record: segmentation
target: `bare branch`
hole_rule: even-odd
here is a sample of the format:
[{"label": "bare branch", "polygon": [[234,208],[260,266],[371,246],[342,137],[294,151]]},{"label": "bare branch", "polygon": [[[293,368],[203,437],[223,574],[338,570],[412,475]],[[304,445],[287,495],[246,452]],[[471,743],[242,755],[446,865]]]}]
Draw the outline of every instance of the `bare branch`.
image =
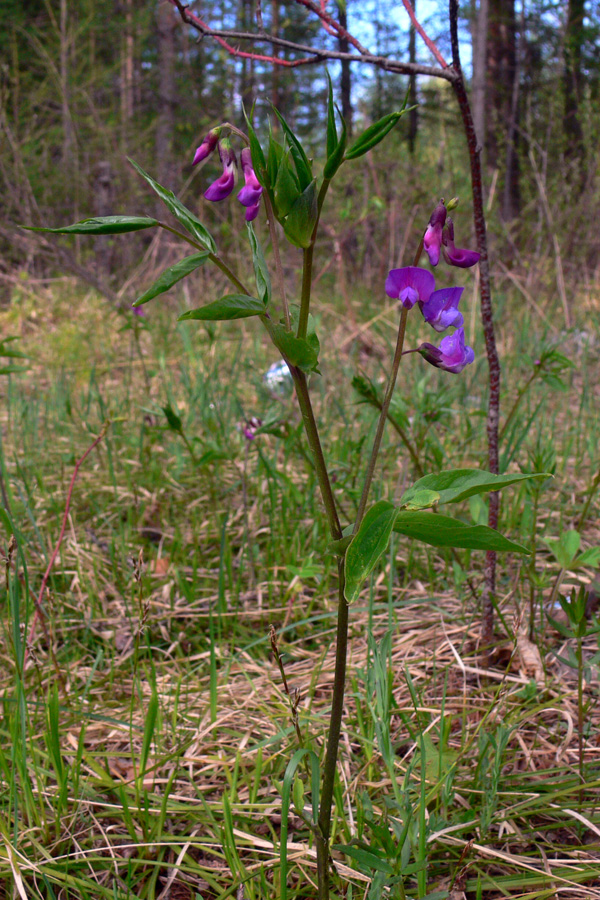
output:
[{"label": "bare branch", "polygon": [[[263,31],[253,32],[211,28],[206,22],[193,13],[179,0],[169,0],[179,11],[182,20],[196,30],[203,37],[210,37],[215,40],[235,58],[245,58],[261,61],[288,68],[319,64],[332,60],[371,65],[389,72],[412,75],[422,75],[439,78],[452,82],[457,78],[452,67],[442,68],[415,63],[411,63],[372,54],[367,50],[328,14],[323,12],[310,0],[297,0],[334,28],[337,24],[337,34],[343,37],[347,35],[351,44],[359,49],[359,53],[346,53],[330,49],[316,49],[311,46],[287,40]],[[300,58],[291,60],[275,56],[242,50],[239,46],[235,46],[235,42],[264,43],[290,50],[304,55]]]}]

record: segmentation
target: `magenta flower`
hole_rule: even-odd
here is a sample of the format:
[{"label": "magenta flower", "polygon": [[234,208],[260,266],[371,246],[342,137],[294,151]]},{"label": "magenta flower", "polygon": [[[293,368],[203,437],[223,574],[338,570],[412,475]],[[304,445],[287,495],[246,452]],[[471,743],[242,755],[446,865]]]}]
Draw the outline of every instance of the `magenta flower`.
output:
[{"label": "magenta flower", "polygon": [[423,238],[423,246],[429,257],[430,262],[432,266],[437,266],[439,260],[443,237],[442,236],[444,225],[446,221],[447,211],[442,198],[434,210],[431,216]]},{"label": "magenta flower", "polygon": [[256,417],[252,417],[250,420],[246,421],[242,429],[242,432],[247,441],[252,441],[255,439],[257,430],[262,426],[262,420]]},{"label": "magenta flower", "polygon": [[142,307],[140,305],[139,307],[131,306],[134,315],[140,317],[145,317],[146,313]]},{"label": "magenta flower", "polygon": [[448,217],[443,233],[443,242],[442,251],[446,262],[455,267],[466,268],[473,266],[478,262],[480,255],[478,252],[465,249],[456,248],[454,242],[454,231],[452,219]]},{"label": "magenta flower", "polygon": [[454,333],[443,338],[438,347],[429,343],[423,343],[417,349],[427,362],[436,367],[452,373],[460,373],[465,367],[474,361],[474,350],[465,344],[464,328],[458,328]]},{"label": "magenta flower", "polygon": [[228,139],[219,141],[219,153],[223,169],[223,173],[216,181],[212,183],[204,193],[204,197],[209,201],[216,202],[226,199],[231,193],[235,184],[237,173],[237,162],[235,154]]},{"label": "magenta flower", "polygon": [[254,205],[246,208],[245,219],[248,223],[252,221],[257,217],[261,203],[257,203]]},{"label": "magenta flower", "polygon": [[203,140],[200,146],[196,149],[192,165],[196,165],[212,154],[217,145],[222,128],[218,127],[211,130]]},{"label": "magenta flower", "polygon": [[426,302],[419,304],[425,320],[438,332],[443,332],[449,327],[453,326],[457,328],[463,325],[463,316],[457,308],[464,288],[460,287],[452,287],[434,291]]},{"label": "magenta flower", "polygon": [[405,308],[411,309],[416,302],[425,303],[434,291],[435,285],[434,276],[426,270],[415,266],[408,266],[390,271],[386,280],[385,289],[387,295],[394,299],[399,299]]},{"label": "magenta flower", "polygon": [[[252,165],[251,158],[251,153],[249,148],[244,148],[241,153],[241,164],[245,180],[245,185],[238,194],[237,198],[242,205],[248,208],[253,208],[258,206],[263,189],[258,180]],[[252,217],[255,218],[258,208]]]}]

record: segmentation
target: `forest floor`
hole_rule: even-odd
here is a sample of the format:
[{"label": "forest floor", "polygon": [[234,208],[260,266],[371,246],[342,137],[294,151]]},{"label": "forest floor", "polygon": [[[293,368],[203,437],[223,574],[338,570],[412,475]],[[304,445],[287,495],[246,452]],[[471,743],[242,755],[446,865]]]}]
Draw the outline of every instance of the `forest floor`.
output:
[{"label": "forest floor", "polygon": [[[1,316],[3,333],[20,335],[26,371],[2,378],[1,463],[11,516],[3,519],[6,578],[2,617],[0,784],[0,897],[89,899],[315,898],[316,858],[307,820],[314,798],[305,768],[285,772],[299,745],[289,705],[298,702],[300,739],[322,758],[333,676],[337,567],[293,396],[263,379],[276,356],[251,320],[209,327],[175,322],[179,302],[150,305],[146,319],[118,316],[101,300],[65,280],[45,285],[23,283]],[[600,544],[594,477],[599,469],[600,329],[548,330],[536,310],[499,284],[499,309],[515,312],[499,321],[505,416],[515,407],[501,447],[502,469],[553,473],[554,478],[510,487],[502,493],[502,532],[536,552],[499,558],[495,643],[488,668],[479,640],[483,553],[433,550],[396,538],[351,611],[348,679],[332,836],[335,897],[494,900],[501,898],[600,898],[600,661],[594,580]],[[317,329],[328,338],[313,391],[345,524],[352,519],[361,485],[359,470],[374,431],[374,414],[350,389],[352,375],[362,370],[378,384],[394,334],[395,309],[374,298],[366,305],[317,304]],[[468,309],[467,333],[476,348],[477,362],[457,377],[430,368],[415,354],[403,361],[395,414],[407,427],[424,469],[485,465],[485,359],[475,311]],[[396,496],[418,476],[392,430],[384,445],[374,498]],[[108,421],[107,432],[80,467],[40,618],[34,622],[35,603],[60,533],[73,469]],[[584,634],[579,640],[556,599],[581,586],[588,592]],[[476,496],[456,513],[471,524],[486,521],[486,503]],[[519,397],[540,358],[555,350],[558,355]],[[248,442],[242,427],[254,415],[267,429]],[[273,650],[272,625],[291,695],[287,697]]]}]

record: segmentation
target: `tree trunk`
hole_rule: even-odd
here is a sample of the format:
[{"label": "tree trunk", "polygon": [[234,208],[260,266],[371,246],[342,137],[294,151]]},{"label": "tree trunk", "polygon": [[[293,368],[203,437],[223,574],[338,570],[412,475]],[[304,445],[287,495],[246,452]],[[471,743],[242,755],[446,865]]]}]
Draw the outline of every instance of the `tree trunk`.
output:
[{"label": "tree trunk", "polygon": [[489,0],[487,55],[486,107],[488,114],[486,133],[486,152],[488,167],[504,169],[501,215],[503,219],[510,220],[518,214],[520,206],[520,185],[517,147],[518,87],[515,83],[517,76],[517,62],[515,6],[514,0]]},{"label": "tree trunk", "polygon": [[568,4],[564,48],[564,105],[563,128],[566,142],[565,153],[567,158],[577,159],[581,164],[584,159],[583,133],[580,120],[579,109],[582,97],[583,85],[583,79],[581,61],[581,52],[584,35],[585,0],[568,0]]},{"label": "tree trunk", "polygon": [[486,139],[486,74],[487,52],[488,22],[489,7],[488,0],[479,0],[479,5],[474,17],[472,31],[473,74],[472,87],[472,100],[473,120],[478,143],[481,148],[485,147]]},{"label": "tree trunk", "polygon": [[[409,114],[409,127],[408,132],[409,150],[412,156],[414,153],[418,129],[417,87],[417,76],[413,73],[409,79],[409,106],[413,107]],[[416,61],[416,32],[414,26],[411,21],[409,33],[409,61],[414,64]],[[413,0],[413,8],[416,15],[417,10],[416,5],[418,0]]]},{"label": "tree trunk", "polygon": [[[341,60],[341,74],[340,87],[342,114],[345,120],[349,136],[352,136],[353,112],[351,97],[351,73],[350,62],[347,60]],[[338,20],[340,25],[347,30],[348,25],[347,10],[347,0],[338,0]],[[348,53],[350,48],[349,42],[346,37],[338,37],[338,44],[340,53]]]},{"label": "tree trunk", "polygon": [[173,154],[173,137],[175,125],[175,29],[177,22],[172,6],[166,2],[159,2],[157,13],[158,58],[158,109],[156,137],[156,152],[157,158],[156,167],[159,182],[171,187],[174,175]]}]

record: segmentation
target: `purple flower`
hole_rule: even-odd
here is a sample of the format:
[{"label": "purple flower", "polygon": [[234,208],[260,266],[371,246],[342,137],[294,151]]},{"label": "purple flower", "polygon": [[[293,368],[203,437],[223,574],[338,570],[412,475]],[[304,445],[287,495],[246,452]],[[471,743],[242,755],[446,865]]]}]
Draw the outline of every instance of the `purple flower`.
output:
[{"label": "purple flower", "polygon": [[474,350],[465,344],[464,328],[459,328],[454,333],[443,338],[440,343],[439,348],[429,343],[423,343],[417,349],[427,362],[436,367],[452,373],[460,373],[465,367],[474,361]]},{"label": "purple flower", "polygon": [[246,208],[245,217],[245,221],[249,222],[253,221],[257,216],[259,211],[260,205],[259,201],[254,205]]},{"label": "purple flower", "polygon": [[426,270],[415,266],[409,266],[390,270],[386,281],[385,290],[387,295],[392,298],[397,299],[408,309],[412,308],[416,302],[425,303],[434,291],[435,285],[434,276]]},{"label": "purple flower", "polygon": [[[249,148],[244,148],[241,153],[241,164],[245,180],[245,185],[238,194],[237,198],[242,205],[248,208],[258,207],[258,206],[263,189],[258,180],[252,165],[251,158],[251,153]],[[258,208],[252,217],[256,216]],[[245,218],[249,221],[248,216]]]},{"label": "purple flower", "polygon": [[434,291],[426,302],[419,304],[425,320],[438,332],[442,332],[452,326],[459,328],[463,323],[463,317],[457,307],[464,289],[460,287],[451,287]]},{"label": "purple flower", "polygon": [[218,142],[221,132],[221,128],[218,127],[211,130],[203,140],[200,146],[196,150],[192,164],[192,165],[196,165],[212,154]]},{"label": "purple flower", "polygon": [[245,423],[242,430],[244,436],[248,441],[252,441],[255,439],[257,430],[262,426],[262,420],[256,417],[253,417]]},{"label": "purple flower", "polygon": [[446,262],[456,267],[465,268],[471,267],[477,263],[480,257],[478,252],[465,249],[456,248],[454,242],[454,231],[452,219],[448,217],[443,233],[443,245],[442,249]]},{"label": "purple flower", "polygon": [[140,306],[138,307],[132,306],[132,310],[134,315],[140,317],[145,317],[146,313],[142,307]]},{"label": "purple flower", "polygon": [[235,154],[228,139],[219,141],[219,153],[223,169],[223,173],[216,181],[211,184],[205,192],[204,196],[208,201],[217,202],[226,199],[231,193],[235,184],[237,172],[237,162]]},{"label": "purple flower", "polygon": [[431,216],[423,238],[423,246],[429,257],[430,262],[432,266],[437,266],[443,239],[442,234],[444,225],[446,221],[447,211],[442,198],[434,210]]}]

